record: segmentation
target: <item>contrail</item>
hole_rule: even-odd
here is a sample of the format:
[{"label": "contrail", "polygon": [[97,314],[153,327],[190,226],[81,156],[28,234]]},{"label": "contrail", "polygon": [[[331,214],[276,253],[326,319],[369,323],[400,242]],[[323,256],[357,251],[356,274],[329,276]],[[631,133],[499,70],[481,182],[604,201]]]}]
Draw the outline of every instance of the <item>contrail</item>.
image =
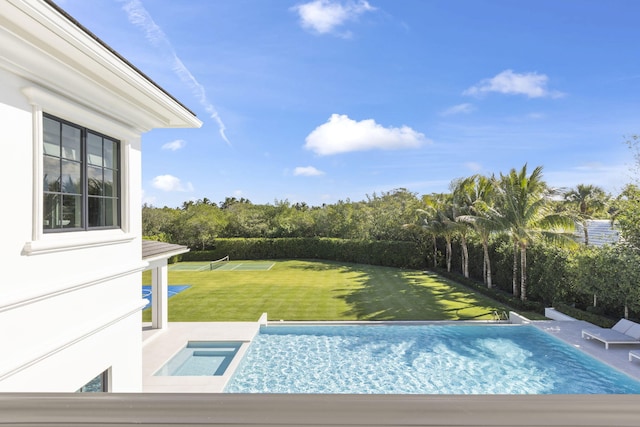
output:
[{"label": "contrail", "polygon": [[143,30],[148,41],[156,47],[161,49],[170,57],[173,64],[172,70],[178,75],[180,79],[190,87],[194,95],[210,116],[218,125],[220,135],[227,144],[231,145],[225,133],[226,128],[217,111],[213,105],[207,98],[205,89],[191,73],[177,55],[167,36],[155,22],[139,0],[116,0],[120,2],[126,2],[123,8],[127,14],[130,22]]}]

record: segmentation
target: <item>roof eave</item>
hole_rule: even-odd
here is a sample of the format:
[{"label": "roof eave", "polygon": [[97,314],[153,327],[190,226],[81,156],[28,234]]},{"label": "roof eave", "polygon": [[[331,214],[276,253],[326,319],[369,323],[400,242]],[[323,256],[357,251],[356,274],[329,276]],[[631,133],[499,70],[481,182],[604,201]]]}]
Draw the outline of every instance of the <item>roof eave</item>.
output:
[{"label": "roof eave", "polygon": [[49,0],[6,0],[0,3],[0,44],[6,47],[0,55],[0,65],[54,92],[68,95],[72,90],[75,101],[87,106],[98,105],[118,106],[108,111],[113,118],[141,132],[156,128],[190,128],[199,127],[203,124],[192,112],[138,69]]}]

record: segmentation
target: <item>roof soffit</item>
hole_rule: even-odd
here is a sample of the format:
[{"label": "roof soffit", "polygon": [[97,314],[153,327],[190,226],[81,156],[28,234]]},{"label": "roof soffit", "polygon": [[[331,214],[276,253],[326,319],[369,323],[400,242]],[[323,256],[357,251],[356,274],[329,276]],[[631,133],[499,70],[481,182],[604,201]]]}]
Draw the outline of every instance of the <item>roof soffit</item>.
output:
[{"label": "roof soffit", "polygon": [[24,77],[52,90],[70,96],[70,89],[76,101],[88,105],[110,106],[109,111],[116,119],[142,131],[157,127],[198,127],[202,124],[192,113],[105,47],[80,28],[46,4],[36,0],[8,0],[0,3],[0,42],[5,48],[0,55],[12,72],[16,72]]}]

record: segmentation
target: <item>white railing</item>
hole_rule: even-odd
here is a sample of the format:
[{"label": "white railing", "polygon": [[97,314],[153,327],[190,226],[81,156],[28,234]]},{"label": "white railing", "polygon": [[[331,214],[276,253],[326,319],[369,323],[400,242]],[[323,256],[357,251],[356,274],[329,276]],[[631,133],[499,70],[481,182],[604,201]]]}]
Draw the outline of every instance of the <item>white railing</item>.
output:
[{"label": "white railing", "polygon": [[503,395],[491,396],[409,395],[287,395],[251,394],[46,394],[0,393],[0,425],[60,426],[79,425],[137,426],[142,425],[182,426],[197,425],[220,426],[498,426],[638,426],[640,421],[640,395],[541,395],[525,396]]}]

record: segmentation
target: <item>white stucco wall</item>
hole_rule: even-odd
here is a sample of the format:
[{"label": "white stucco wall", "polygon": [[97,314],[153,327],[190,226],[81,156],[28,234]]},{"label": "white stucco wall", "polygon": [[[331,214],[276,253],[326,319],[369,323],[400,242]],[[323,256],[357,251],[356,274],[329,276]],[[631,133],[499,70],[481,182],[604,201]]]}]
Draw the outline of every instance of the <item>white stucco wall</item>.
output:
[{"label": "white stucco wall", "polygon": [[[0,179],[7,184],[9,191],[0,210],[0,221],[4,226],[0,248],[4,280],[0,281],[0,391],[74,391],[105,370],[111,369],[112,391],[141,391],[141,303],[140,287],[142,270],[140,228],[141,167],[140,140],[127,129],[118,130],[111,122],[107,128],[91,128],[122,140],[123,161],[128,167],[123,174],[128,180],[122,205],[126,230],[42,234],[34,239],[34,217],[34,180],[33,141],[34,117],[32,105],[22,91],[33,83],[0,69],[0,122],[5,135],[3,139],[7,162],[0,170]],[[24,249],[44,244],[47,250],[30,253]],[[67,115],[65,119],[84,126],[83,117],[71,117]],[[42,108],[48,113],[61,115],[56,111]]]},{"label": "white stucco wall", "polygon": [[[141,390],[141,309],[144,303],[141,297],[141,273],[145,265],[141,258],[141,135],[150,129],[169,127],[198,127],[202,124],[191,112],[51,4],[42,0],[0,0],[0,120],[2,156],[0,179],[5,190],[0,205],[0,223],[3,228],[0,243],[0,261],[3,275],[0,281],[0,391],[56,391],[73,392],[104,371],[110,372],[110,392],[133,392]],[[42,113],[47,113],[121,141],[121,224],[120,229],[45,233],[42,227],[43,182]]]}]

